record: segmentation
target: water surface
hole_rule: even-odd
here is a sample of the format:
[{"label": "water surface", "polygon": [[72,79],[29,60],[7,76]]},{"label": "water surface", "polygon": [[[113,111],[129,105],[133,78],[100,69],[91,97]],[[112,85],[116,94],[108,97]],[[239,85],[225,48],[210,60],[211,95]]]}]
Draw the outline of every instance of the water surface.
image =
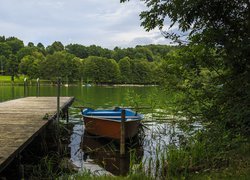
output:
[{"label": "water surface", "polygon": [[[167,147],[169,143],[177,142],[178,140],[176,133],[182,134],[180,130],[171,121],[158,123],[151,109],[140,109],[145,116],[143,123],[143,132],[129,144],[127,146],[127,153],[124,159],[119,157],[119,145],[111,140],[97,138],[86,133],[82,124],[82,119],[80,115],[80,109],[76,108],[80,106],[96,108],[111,108],[115,106],[145,106],[150,107],[152,104],[164,102],[169,98],[159,87],[132,87],[94,86],[89,87],[81,86],[68,86],[70,87],[61,86],[61,96],[73,96],[76,98],[74,103],[70,109],[70,122],[75,123],[70,139],[70,143],[68,144],[70,151],[70,160],[73,165],[80,170],[84,169],[88,169],[96,173],[102,174],[111,173],[117,175],[123,175],[128,173],[130,166],[142,162],[147,163],[147,159],[156,159],[158,152]],[[36,86],[29,86],[25,90],[23,86],[0,86],[0,102],[3,101],[19,98],[26,96],[37,96],[38,90]],[[39,96],[57,96],[57,86],[41,86],[39,90]]]}]

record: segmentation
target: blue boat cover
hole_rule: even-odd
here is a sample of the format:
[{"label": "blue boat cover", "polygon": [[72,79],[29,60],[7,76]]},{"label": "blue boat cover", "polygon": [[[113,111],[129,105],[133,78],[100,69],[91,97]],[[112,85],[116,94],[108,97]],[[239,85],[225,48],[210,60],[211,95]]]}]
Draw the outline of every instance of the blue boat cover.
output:
[{"label": "blue boat cover", "polygon": [[[118,107],[114,108],[116,109],[110,110],[95,110],[90,108],[86,108],[81,111],[83,112],[81,112],[83,116],[87,116],[99,118],[105,119],[120,120],[121,120],[121,114],[123,109]],[[143,119],[143,115],[126,108],[125,111],[125,120],[139,120]]]}]

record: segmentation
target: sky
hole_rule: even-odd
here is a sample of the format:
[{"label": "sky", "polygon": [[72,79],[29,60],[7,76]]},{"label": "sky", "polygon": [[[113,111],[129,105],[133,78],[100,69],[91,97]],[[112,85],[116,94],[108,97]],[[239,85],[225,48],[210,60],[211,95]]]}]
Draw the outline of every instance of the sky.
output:
[{"label": "sky", "polygon": [[59,41],[66,45],[72,43],[81,44],[87,46],[94,44],[106,48],[112,49],[117,46],[122,48],[133,47],[137,45],[154,44],[169,44],[169,41],[163,37],[158,29],[148,32],[145,31],[140,25],[141,21],[139,15],[141,11],[145,10],[145,5],[139,0],[132,0],[126,3],[120,3],[120,0],[0,0],[0,36],[3,35],[6,37],[14,36],[24,41],[25,44],[32,42],[36,44],[40,42],[46,46],[50,45],[55,41]]}]

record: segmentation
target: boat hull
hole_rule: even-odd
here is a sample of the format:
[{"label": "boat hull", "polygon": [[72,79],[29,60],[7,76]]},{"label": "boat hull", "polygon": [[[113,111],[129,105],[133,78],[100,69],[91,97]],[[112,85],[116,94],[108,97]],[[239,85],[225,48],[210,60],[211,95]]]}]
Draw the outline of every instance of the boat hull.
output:
[{"label": "boat hull", "polygon": [[[121,125],[121,122],[119,121],[111,120],[107,119],[103,119],[94,117],[83,116],[85,126],[85,130],[89,133],[99,136],[115,139],[120,139],[121,133],[120,129]],[[125,121],[125,137],[126,139],[134,137],[138,132],[140,124],[140,120],[128,120],[130,121]]]}]

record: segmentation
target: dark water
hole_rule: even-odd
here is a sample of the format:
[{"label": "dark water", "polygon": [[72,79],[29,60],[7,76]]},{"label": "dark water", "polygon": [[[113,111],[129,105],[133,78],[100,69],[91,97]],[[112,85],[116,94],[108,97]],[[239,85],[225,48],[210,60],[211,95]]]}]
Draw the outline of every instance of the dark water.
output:
[{"label": "dark water", "polygon": [[[128,142],[126,152],[127,152],[125,158],[120,158],[119,153],[119,147],[117,142],[101,138],[94,137],[88,134],[84,131],[84,127],[81,120],[80,111],[76,106],[85,106],[96,108],[110,108],[116,106],[151,106],[152,102],[156,101],[159,104],[169,98],[158,87],[133,87],[93,86],[91,87],[75,86],[63,87],[61,89],[61,96],[74,96],[76,99],[70,110],[70,122],[74,123],[73,129],[70,138],[70,142],[68,145],[70,153],[70,162],[76,169],[81,170],[86,169],[99,174],[104,174],[111,173],[115,175],[124,175],[128,172],[131,165],[135,166],[142,162],[147,165],[148,159],[156,159],[157,155],[162,149],[166,148],[168,144],[173,143],[178,141],[178,135],[183,133],[171,121],[172,118],[166,113],[164,114],[162,109],[154,109],[154,114],[151,109],[141,109],[141,110],[145,117],[143,124],[144,127],[139,136]],[[22,86],[0,86],[0,102],[17,98],[24,97],[24,92],[26,96],[37,96],[37,90],[36,86],[30,86],[26,89]],[[57,90],[56,86],[43,86],[39,88],[40,96],[56,96]],[[155,112],[161,112],[161,117],[163,117],[171,120],[167,122],[163,122],[156,119]]]}]

